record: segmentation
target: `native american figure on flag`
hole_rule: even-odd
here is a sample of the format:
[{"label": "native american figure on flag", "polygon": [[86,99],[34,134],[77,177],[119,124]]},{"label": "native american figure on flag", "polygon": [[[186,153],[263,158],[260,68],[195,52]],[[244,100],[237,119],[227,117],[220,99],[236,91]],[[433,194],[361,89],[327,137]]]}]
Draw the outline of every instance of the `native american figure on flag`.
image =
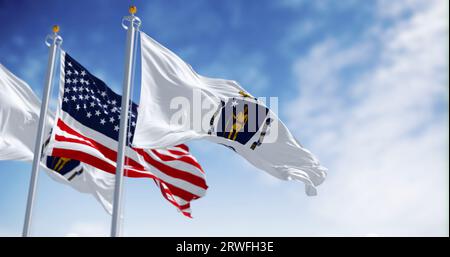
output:
[{"label": "native american figure on flag", "polygon": [[[259,104],[256,100],[243,97],[234,97],[229,99],[220,106],[214,119],[211,124],[212,128],[211,131],[215,131],[217,133],[210,133],[210,135],[214,135],[228,139],[239,143],[245,146],[249,140],[255,136],[263,125],[268,113],[268,108]],[[261,131],[262,134],[265,131]]]}]

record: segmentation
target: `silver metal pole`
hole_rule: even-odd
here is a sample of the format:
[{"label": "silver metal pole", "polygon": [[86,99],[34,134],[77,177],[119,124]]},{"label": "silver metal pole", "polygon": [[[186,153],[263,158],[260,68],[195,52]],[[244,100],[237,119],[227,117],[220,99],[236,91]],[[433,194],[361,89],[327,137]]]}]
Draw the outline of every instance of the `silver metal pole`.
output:
[{"label": "silver metal pole", "polygon": [[48,104],[52,87],[56,53],[62,42],[62,38],[57,34],[59,31],[59,26],[53,26],[53,35],[48,35],[46,39],[46,44],[50,47],[45,84],[39,118],[38,131],[36,137],[32,169],[27,202],[24,224],[22,236],[27,238],[30,234],[30,231],[35,194],[39,169],[40,168],[41,152],[42,143],[45,130],[45,121],[47,116]]},{"label": "silver metal pole", "polygon": [[[123,171],[125,156],[126,142],[128,138],[128,119],[130,100],[130,90],[133,79],[132,75],[134,59],[134,49],[136,37],[136,33],[139,29],[141,22],[139,18],[133,15],[136,11],[136,7],[132,6],[129,10],[132,16],[123,17],[122,24],[125,29],[127,29],[127,37],[125,65],[125,73],[122,97],[120,122],[119,135],[119,141],[116,172],[115,181],[115,187],[112,219],[111,232],[111,237],[117,237],[121,235],[121,227],[122,193]],[[129,22],[129,25],[124,23]]]}]

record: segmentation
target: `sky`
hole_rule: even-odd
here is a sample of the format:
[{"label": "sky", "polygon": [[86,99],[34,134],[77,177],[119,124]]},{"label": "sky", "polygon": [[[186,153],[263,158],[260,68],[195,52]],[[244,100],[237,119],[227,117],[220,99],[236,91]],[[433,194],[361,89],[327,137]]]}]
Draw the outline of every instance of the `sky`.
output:
[{"label": "sky", "polygon": [[[41,98],[48,53],[44,40],[54,24],[61,25],[62,48],[117,92],[121,91],[124,66],[126,31],[120,26],[130,4],[136,4],[143,31],[176,53],[201,75],[236,80],[254,96],[278,97],[278,109],[280,118],[303,145],[314,153],[328,170],[328,176],[315,197],[306,197],[302,183],[281,181],[253,167],[241,157],[221,146],[205,141],[189,142],[191,150],[206,171],[209,188],[206,196],[192,203],[193,219],[186,218],[162,197],[153,182],[148,179],[126,179],[124,186],[124,236],[449,236],[449,230],[449,74],[449,24],[448,1],[432,0],[311,1],[301,0],[220,0],[84,1],[22,1],[0,0],[0,63],[29,84]],[[39,177],[32,231],[33,236],[109,236],[111,218],[91,195],[80,193],[65,185],[57,183],[42,172]],[[0,161],[0,236],[21,236],[31,164],[14,161]],[[133,95],[135,102],[139,99],[140,72],[138,67]],[[56,82],[51,108],[56,106]]]}]

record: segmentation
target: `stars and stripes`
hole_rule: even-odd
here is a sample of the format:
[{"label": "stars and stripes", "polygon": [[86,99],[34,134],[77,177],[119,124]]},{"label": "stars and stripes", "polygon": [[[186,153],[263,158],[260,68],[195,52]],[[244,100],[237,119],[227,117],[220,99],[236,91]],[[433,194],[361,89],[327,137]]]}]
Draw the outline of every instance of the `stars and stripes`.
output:
[{"label": "stars and stripes", "polygon": [[[112,174],[115,174],[119,132],[121,96],[112,91],[105,83],[97,78],[66,53],[62,52],[61,63],[60,101],[55,124],[47,152],[53,156],[75,159]],[[129,127],[124,170],[124,175],[130,177],[145,177],[152,178],[160,189],[163,196],[180,210],[186,216],[191,217],[190,201],[199,198],[205,194],[207,187],[204,173],[200,165],[194,157],[190,155],[188,147],[184,144],[163,149],[145,149],[133,148],[129,144],[133,139],[137,116],[137,104],[131,103],[128,123]]]}]

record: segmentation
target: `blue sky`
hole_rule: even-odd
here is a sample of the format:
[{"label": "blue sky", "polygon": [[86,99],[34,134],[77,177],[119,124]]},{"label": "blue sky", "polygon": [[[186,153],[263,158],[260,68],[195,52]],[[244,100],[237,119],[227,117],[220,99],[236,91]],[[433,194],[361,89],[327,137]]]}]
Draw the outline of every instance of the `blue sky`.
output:
[{"label": "blue sky", "polygon": [[[224,1],[153,1],[0,1],[1,36],[0,62],[30,85],[41,96],[48,51],[43,41],[54,23],[61,25],[62,48],[118,92],[122,88],[125,33],[120,24],[130,4],[137,4],[142,30],[179,55],[202,75],[236,80],[255,96],[279,96],[279,115],[299,140],[316,155],[329,170],[329,177],[318,189],[318,197],[306,197],[301,184],[279,181],[249,165],[241,157],[222,147],[205,141],[190,143],[191,149],[206,171],[209,187],[207,196],[193,203],[193,219],[186,219],[161,197],[153,182],[146,179],[127,179],[125,185],[125,213],[124,234],[131,236],[293,236],[316,235],[338,236],[349,235],[448,235],[448,95],[448,1],[411,0],[391,1],[326,1],[285,0],[279,1],[234,0]],[[110,218],[92,196],[78,193],[40,173],[33,231],[33,235],[50,236],[79,235],[108,235]],[[22,228],[31,164],[3,160],[0,164],[0,235],[19,236]],[[138,101],[140,79],[138,70],[133,98]]]}]

